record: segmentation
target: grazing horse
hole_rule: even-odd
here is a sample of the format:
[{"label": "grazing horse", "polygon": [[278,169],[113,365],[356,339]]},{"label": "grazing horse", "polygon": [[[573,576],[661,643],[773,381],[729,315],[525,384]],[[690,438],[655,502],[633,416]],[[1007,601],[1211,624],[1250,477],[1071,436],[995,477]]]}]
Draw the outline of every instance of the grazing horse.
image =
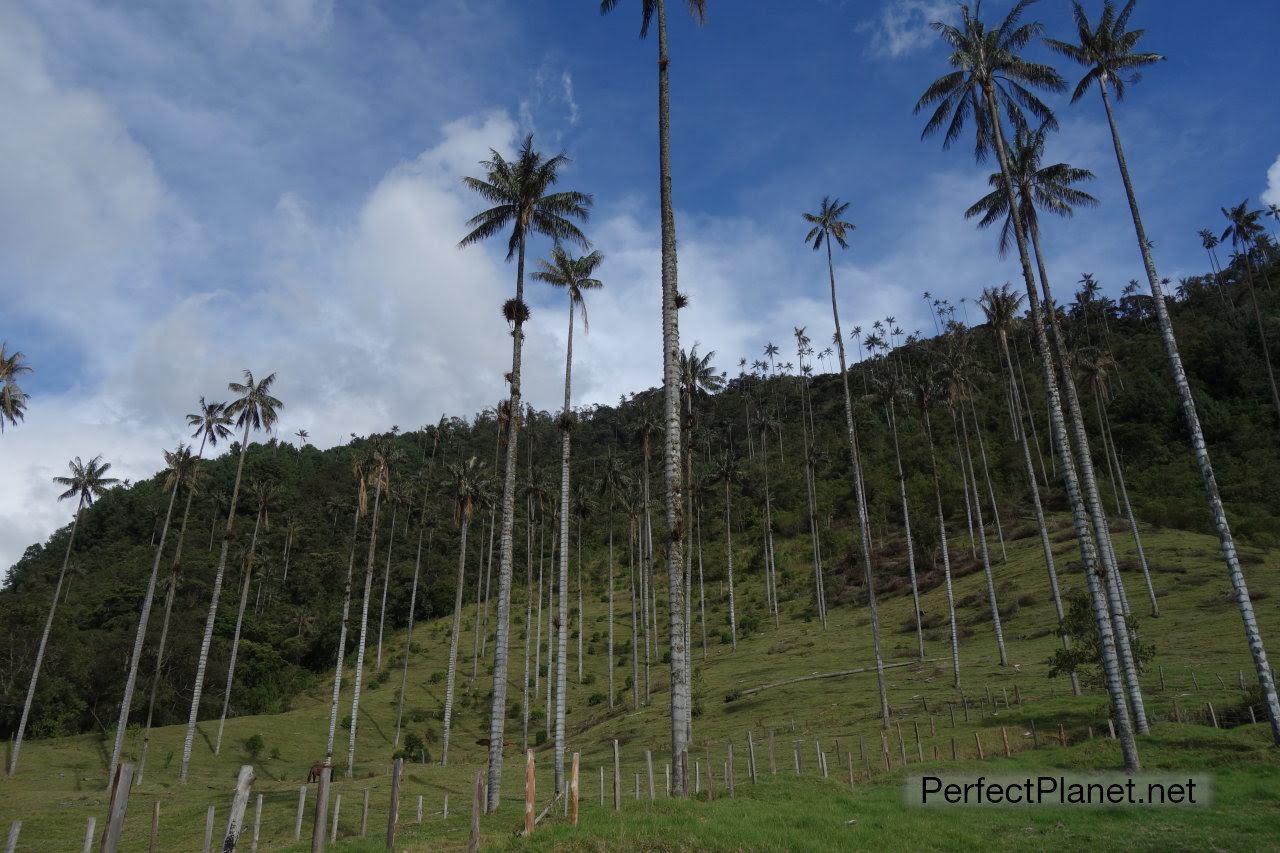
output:
[{"label": "grazing horse", "polygon": [[320,781],[321,775],[326,768],[330,767],[330,765],[323,763],[318,763],[311,766],[306,780],[308,784]]}]

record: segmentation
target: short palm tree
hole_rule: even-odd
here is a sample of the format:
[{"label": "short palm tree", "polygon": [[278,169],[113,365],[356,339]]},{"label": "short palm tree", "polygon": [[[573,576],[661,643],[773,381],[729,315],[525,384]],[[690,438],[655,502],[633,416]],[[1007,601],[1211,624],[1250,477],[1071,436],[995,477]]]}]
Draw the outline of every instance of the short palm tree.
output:
[{"label": "short palm tree", "polygon": [[882,723],[887,728],[890,723],[890,713],[885,683],[880,641],[878,617],[870,552],[870,524],[865,502],[865,493],[858,439],[854,421],[853,404],[848,381],[848,367],[839,315],[832,247],[833,240],[842,248],[848,248],[847,236],[856,226],[842,218],[847,212],[849,204],[824,196],[818,213],[803,213],[804,220],[812,226],[804,239],[816,252],[825,247],[827,255],[831,304],[835,329],[834,340],[836,344],[845,406],[845,429],[852,463],[855,504],[860,532],[861,554],[866,583]]},{"label": "short palm tree", "polygon": [[10,777],[15,772],[47,644],[66,574],[78,524],[85,508],[89,506],[118,480],[105,476],[111,465],[102,461],[102,456],[96,456],[85,463],[78,456],[69,463],[70,476],[53,477],[53,483],[66,488],[58,500],[75,498],[77,506],[68,538],[67,547],[54,589],[51,603],[39,644],[18,726],[14,735],[7,771]]},{"label": "short palm tree", "polygon": [[[684,614],[682,571],[684,532],[680,519],[683,500],[680,461],[679,392],[678,357],[679,352],[677,250],[671,170],[669,65],[666,0],[641,0],[641,39],[646,36],[655,17],[657,21],[658,115],[661,240],[662,321],[666,479],[666,522],[671,535],[667,548],[669,580],[671,677],[672,767],[677,769],[671,785],[674,796],[685,796],[688,787],[687,760],[682,762],[681,755],[686,751],[692,718],[692,704],[688,649],[684,642],[685,632],[681,623]],[[685,0],[688,11],[699,25],[705,22],[706,0]],[[601,14],[607,14],[619,5],[619,0],[600,0]]]},{"label": "short palm tree", "polygon": [[454,463],[448,467],[449,486],[454,505],[454,519],[459,529],[459,556],[457,581],[455,591],[455,605],[450,638],[450,647],[447,665],[446,691],[444,703],[441,766],[447,766],[452,716],[454,687],[456,679],[457,657],[460,636],[462,604],[465,585],[465,572],[468,530],[476,510],[488,490],[488,479],[482,464],[473,456],[464,462]]},{"label": "short palm tree", "polygon": [[32,372],[32,368],[27,363],[24,355],[21,351],[7,352],[5,343],[0,343],[0,433],[3,433],[6,423],[13,425],[24,419],[27,401],[30,397],[20,386],[17,381],[19,376]]},{"label": "short palm tree", "polygon": [[[603,287],[603,283],[593,276],[604,258],[600,252],[594,251],[582,257],[573,257],[558,244],[552,250],[550,260],[539,261],[539,269],[533,274],[535,279],[565,290],[569,307],[565,365],[564,406],[559,420],[562,442],[561,450],[559,608],[562,614],[568,613],[570,484],[571,435],[574,427],[574,417],[571,406],[571,390],[575,310],[581,309],[584,334],[589,330],[585,293]],[[564,736],[567,684],[567,646],[568,618],[561,618],[557,640],[557,688],[555,733],[555,791],[563,791],[564,763]]]},{"label": "short palm tree", "polygon": [[507,244],[507,261],[517,258],[516,295],[504,305],[503,312],[513,331],[512,368],[509,376],[511,421],[508,430],[502,494],[498,605],[495,645],[494,689],[491,706],[487,812],[495,811],[500,800],[508,663],[508,642],[512,576],[515,481],[521,409],[521,353],[524,323],[530,313],[523,298],[527,238],[541,233],[559,243],[574,242],[586,247],[587,240],[573,220],[586,220],[592,200],[590,195],[574,191],[551,192],[568,157],[562,154],[548,158],[533,148],[533,136],[526,136],[515,160],[509,161],[496,151],[483,163],[484,178],[464,177],[464,184],[493,206],[467,221],[470,230],[459,243],[462,247],[477,244],[510,228]]},{"label": "short palm tree", "polygon": [[915,106],[916,112],[933,108],[922,135],[926,137],[944,129],[944,149],[960,139],[968,122],[975,124],[975,157],[981,162],[994,150],[1002,174],[1045,381],[1051,423],[1062,463],[1062,472],[1098,632],[1104,675],[1127,769],[1137,769],[1139,762],[1125,683],[1122,679],[1108,593],[1097,576],[1098,558],[1067,435],[1065,419],[1049,341],[1045,332],[1031,259],[1003,126],[1005,118],[1016,128],[1028,126],[1028,113],[1042,125],[1057,126],[1051,110],[1032,90],[1062,91],[1066,84],[1053,68],[1024,58],[1020,53],[1044,31],[1040,23],[1021,21],[1032,0],[1018,0],[1000,24],[990,28],[981,18],[981,5],[960,4],[960,26],[935,21],[932,25],[952,51],[949,62],[953,70],[930,84]]},{"label": "short palm tree", "polygon": [[[1182,361],[1141,214],[1116,123],[1110,95],[1113,89],[1117,100],[1122,100],[1128,85],[1136,81],[1138,72],[1165,59],[1161,54],[1136,50],[1146,31],[1127,28],[1137,0],[1128,0],[1119,11],[1112,0],[1105,0],[1095,28],[1079,2],[1072,3],[1078,42],[1048,40],[1048,46],[1088,69],[1073,93],[1072,102],[1078,102],[1096,85],[1107,116],[1115,152],[1135,228],[1135,233],[1153,297],[1154,307],[1205,491],[1206,500],[1220,539],[1220,545],[1244,625],[1247,640],[1267,708],[1274,742],[1280,745],[1280,701],[1253,608],[1199,420],[1199,416]],[[1280,397],[1272,380],[1273,402],[1280,417]]]},{"label": "short palm tree", "polygon": [[244,370],[244,383],[232,382],[227,386],[236,398],[220,413],[235,420],[236,426],[242,429],[235,479],[228,505],[228,514],[218,562],[210,595],[210,602],[199,655],[187,727],[185,731],[179,781],[185,783],[187,779],[208,658],[229,548],[234,538],[234,529],[238,500],[250,430],[263,429],[269,433],[278,419],[278,413],[284,404],[270,393],[277,377],[274,372],[257,381],[249,370]]}]

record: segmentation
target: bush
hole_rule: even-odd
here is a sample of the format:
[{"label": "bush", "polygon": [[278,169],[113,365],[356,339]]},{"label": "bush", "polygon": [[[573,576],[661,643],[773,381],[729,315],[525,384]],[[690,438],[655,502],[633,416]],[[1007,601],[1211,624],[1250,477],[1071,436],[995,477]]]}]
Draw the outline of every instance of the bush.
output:
[{"label": "bush", "polygon": [[535,745],[540,746],[546,743],[547,737],[545,729],[539,728],[535,733]]},{"label": "bush", "polygon": [[438,684],[443,683],[446,679],[446,672],[442,671],[435,671],[430,675],[429,682],[432,684]]},{"label": "bush", "polygon": [[588,704],[593,706],[598,705],[606,701],[608,697],[604,694],[599,692],[593,692],[588,698]]},{"label": "bush", "polygon": [[244,740],[244,747],[246,752],[255,762],[265,747],[265,743],[263,737],[259,734],[255,734]]},{"label": "bush", "polygon": [[430,754],[422,737],[414,732],[407,732],[402,749],[396,751],[392,757],[424,763],[430,760]]}]

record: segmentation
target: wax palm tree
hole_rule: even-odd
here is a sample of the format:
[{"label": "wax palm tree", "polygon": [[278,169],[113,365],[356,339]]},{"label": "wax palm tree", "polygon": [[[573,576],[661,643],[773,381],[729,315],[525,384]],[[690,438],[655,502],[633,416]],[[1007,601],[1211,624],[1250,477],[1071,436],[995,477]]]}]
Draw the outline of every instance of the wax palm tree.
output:
[{"label": "wax palm tree", "polygon": [[388,594],[398,512],[399,507],[408,504],[409,498],[399,482],[389,482],[387,488],[387,502],[391,505],[393,512],[388,532],[388,540],[380,607],[376,649],[375,654],[375,671],[380,671],[381,667],[387,598]]},{"label": "wax palm tree", "polygon": [[260,528],[269,530],[269,508],[278,495],[279,489],[276,483],[267,479],[250,479],[249,488],[258,509],[249,547],[244,561],[241,593],[229,658],[228,670],[224,691],[224,700],[214,745],[214,755],[220,754],[220,748],[233,685],[244,615],[251,581],[258,537]]},{"label": "wax palm tree", "polygon": [[1019,0],[999,25],[990,28],[981,18],[980,3],[960,5],[961,26],[936,21],[932,25],[952,51],[949,62],[953,70],[931,84],[916,104],[915,111],[934,108],[922,134],[926,137],[945,128],[944,147],[948,147],[961,137],[968,122],[975,124],[975,155],[980,162],[994,149],[1004,182],[1037,345],[1042,362],[1051,423],[1062,464],[1063,477],[1098,631],[1102,665],[1127,769],[1135,769],[1140,765],[1110,615],[1109,595],[1097,576],[1098,560],[1072,456],[1048,337],[1045,331],[1022,216],[1001,117],[1003,112],[1015,128],[1027,126],[1028,113],[1042,125],[1056,126],[1052,113],[1032,89],[1062,91],[1066,84],[1051,67],[1024,59],[1020,52],[1044,30],[1040,23],[1020,20],[1033,0]]},{"label": "wax palm tree", "polygon": [[[244,383],[232,382],[227,387],[236,397],[222,412],[229,418],[234,418],[237,427],[242,429],[235,479],[228,505],[228,514],[218,562],[210,595],[210,602],[199,655],[187,727],[185,732],[179,781],[185,783],[187,779],[208,658],[229,548],[234,537],[234,526],[250,430],[262,429],[269,433],[278,419],[278,413],[284,404],[271,393],[277,374],[270,374],[257,381],[250,370],[244,370]],[[193,423],[188,415],[189,426]]]},{"label": "wax palm tree", "polygon": [[[1012,428],[1022,447],[1024,466],[1036,518],[1061,640],[1064,649],[1070,649],[1070,638],[1062,626],[1065,618],[1051,540],[1043,508],[1026,432],[1022,425],[1024,405],[1011,354],[1010,340],[1024,297],[1010,289],[1009,283],[997,288],[986,288],[978,302],[996,337],[999,346],[1001,369],[1008,387],[1007,399]],[[1072,671],[1071,676],[1073,695],[1079,695],[1080,689],[1077,675]]]},{"label": "wax palm tree", "polygon": [[359,706],[362,695],[364,660],[368,642],[369,612],[378,535],[378,522],[382,496],[389,491],[392,466],[400,460],[393,442],[387,438],[378,438],[371,442],[367,459],[367,482],[373,485],[374,497],[367,554],[364,589],[362,598],[360,628],[356,650],[351,717],[351,723],[348,733],[348,752],[346,770],[347,779],[353,777],[359,714]]},{"label": "wax palm tree", "polygon": [[832,240],[842,248],[848,248],[847,236],[856,226],[842,218],[850,205],[825,196],[818,212],[802,214],[805,221],[813,225],[804,240],[816,251],[826,248],[829,275],[830,295],[835,331],[834,340],[836,344],[845,406],[845,428],[853,470],[855,506],[858,517],[862,561],[866,583],[882,723],[886,728],[890,725],[889,710],[880,645],[879,627],[870,550],[870,527],[866,504],[861,460],[853,413],[853,403],[848,384],[848,367],[839,315],[832,249]]},{"label": "wax palm tree", "polygon": [[[1164,60],[1160,54],[1136,50],[1146,31],[1127,28],[1137,0],[1129,0],[1118,12],[1112,0],[1105,0],[1095,28],[1080,3],[1072,3],[1078,43],[1048,40],[1050,47],[1088,69],[1073,93],[1073,102],[1078,102],[1096,85],[1106,113],[1114,147],[1158,321],[1206,493],[1206,499],[1220,539],[1220,545],[1244,625],[1247,640],[1267,708],[1274,742],[1280,745],[1280,702],[1227,517],[1220,498],[1213,468],[1203,436],[1195,403],[1183,366],[1138,203],[1111,104],[1111,90],[1121,101],[1129,84],[1136,81],[1139,70]],[[1273,402],[1280,416],[1280,395],[1272,381]]]},{"label": "wax palm tree", "polygon": [[709,482],[721,485],[723,492],[725,515],[726,571],[728,590],[729,620],[732,647],[736,650],[737,631],[732,534],[732,509],[731,486],[741,483],[741,473],[737,459],[730,451],[725,450],[717,457]]},{"label": "wax palm tree", "polygon": [[30,397],[20,386],[17,381],[19,376],[32,372],[32,368],[27,363],[24,355],[21,351],[7,352],[7,344],[0,342],[0,433],[3,433],[6,422],[13,425],[24,419],[27,401]]},{"label": "wax palm tree", "polygon": [[1224,285],[1222,281],[1220,264],[1217,258],[1215,249],[1219,245],[1220,241],[1216,234],[1208,229],[1201,229],[1198,233],[1203,247],[1206,251],[1211,265],[1211,270],[1214,275],[1214,280],[1224,305],[1228,304]]},{"label": "wax palm tree", "polygon": [[604,500],[608,518],[607,598],[607,672],[609,706],[613,707],[615,703],[615,693],[614,672],[615,668],[614,645],[615,614],[614,597],[614,516],[621,500],[621,496],[629,487],[629,480],[620,458],[610,453],[606,459],[598,487],[600,497]]},{"label": "wax palm tree", "polygon": [[[1272,367],[1267,338],[1257,298],[1254,282],[1254,271],[1251,250],[1256,247],[1260,238],[1265,236],[1265,231],[1261,223],[1262,210],[1248,210],[1249,204],[1247,198],[1235,207],[1221,209],[1229,224],[1221,235],[1221,242],[1229,238],[1241,257],[1246,274],[1251,305],[1257,328],[1274,407],[1280,422],[1280,396]],[[1265,265],[1261,269],[1265,272]]]},{"label": "wax palm tree", "polygon": [[189,446],[180,444],[174,451],[164,451],[164,457],[169,474],[163,486],[170,493],[160,537],[140,610],[140,615],[131,652],[109,768],[108,779],[114,779],[116,766],[120,756],[131,710],[139,665],[161,560],[180,484],[190,476],[195,461]]},{"label": "wax palm tree", "polygon": [[75,457],[69,464],[70,476],[53,477],[53,483],[66,488],[58,500],[75,498],[77,507],[69,535],[63,562],[54,588],[54,592],[34,663],[19,723],[15,733],[7,770],[9,777],[15,772],[49,636],[68,567],[78,525],[84,510],[116,483],[117,479],[104,476],[111,467],[110,463],[103,462],[101,456],[96,456],[84,463],[80,457]]},{"label": "wax palm tree", "polygon": [[488,477],[482,464],[473,456],[463,462],[453,463],[448,466],[448,475],[454,507],[454,520],[459,529],[459,556],[457,581],[455,591],[455,605],[451,631],[444,706],[441,765],[447,767],[458,649],[461,627],[461,617],[465,575],[468,530],[476,510],[488,490]]},{"label": "wax palm tree", "polygon": [[495,811],[500,800],[508,663],[508,641],[512,575],[515,480],[521,408],[521,355],[524,323],[530,314],[523,297],[526,249],[529,236],[541,234],[559,242],[574,242],[586,247],[587,240],[573,220],[586,220],[592,201],[591,196],[577,191],[551,192],[568,157],[562,154],[548,158],[533,148],[533,136],[526,137],[514,161],[508,161],[495,150],[481,165],[485,173],[484,178],[464,177],[464,184],[494,206],[472,217],[466,224],[470,230],[459,243],[463,247],[479,243],[510,229],[507,245],[507,260],[517,259],[515,296],[504,305],[503,312],[512,329],[512,369],[509,375],[511,421],[508,430],[502,494],[498,605],[495,647],[494,687],[491,708],[487,812]]},{"label": "wax palm tree", "polygon": [[[716,393],[725,387],[726,377],[723,372],[717,372],[713,364],[716,353],[713,349],[700,356],[697,342],[689,350],[681,349],[679,365],[683,417],[682,422],[683,433],[682,437],[684,480],[689,486],[685,493],[683,525],[687,532],[693,527],[693,493],[696,489],[693,478],[693,457],[692,434],[697,425],[697,411],[693,402],[701,395]],[[684,569],[684,601],[683,624],[686,650],[691,650],[691,596],[693,547],[686,547]],[[688,677],[692,679],[691,651],[687,660]]]},{"label": "wax palm tree", "polygon": [[[671,171],[669,66],[666,0],[641,0],[641,38],[645,37],[655,16],[658,30],[658,107],[662,306],[665,445],[666,520],[671,539],[667,546],[671,640],[671,685],[672,767],[676,769],[671,790],[675,796],[687,794],[686,762],[682,763],[681,754],[686,751],[688,733],[691,728],[691,698],[687,648],[683,639],[683,565],[684,531],[680,519],[683,506],[680,448],[678,356],[679,352],[677,250]],[[705,22],[706,0],[686,0],[687,9],[698,24]],[[619,0],[600,0],[601,14],[607,14],[619,5]]]},{"label": "wax palm tree", "polygon": [[816,450],[811,438],[814,422],[809,394],[809,382],[810,368],[806,360],[811,350],[810,339],[807,335],[805,327],[795,327],[793,333],[797,342],[797,354],[801,367],[799,379],[800,417],[804,481],[806,496],[807,519],[809,524],[814,583],[814,597],[817,616],[824,629],[827,625],[820,531],[817,519],[817,501],[815,483]]},{"label": "wax palm tree", "polygon": [[304,429],[300,429],[295,432],[302,446],[306,446],[309,438],[309,432]]}]

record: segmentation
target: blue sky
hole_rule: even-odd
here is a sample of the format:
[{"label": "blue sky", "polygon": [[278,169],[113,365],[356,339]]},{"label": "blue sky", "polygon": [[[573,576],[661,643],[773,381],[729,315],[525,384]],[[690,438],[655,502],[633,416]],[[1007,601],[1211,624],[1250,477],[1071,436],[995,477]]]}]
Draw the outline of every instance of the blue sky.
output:
[{"label": "blue sky", "polygon": [[[302,427],[323,447],[349,433],[413,425],[490,406],[502,395],[509,341],[498,310],[513,282],[499,246],[457,250],[463,219],[480,208],[458,185],[491,146],[508,152],[522,133],[573,158],[563,182],[597,198],[588,233],[608,258],[575,368],[577,402],[608,401],[657,382],[656,43],[638,40],[639,0],[602,19],[595,0],[432,0],[400,3],[341,0],[208,0],[120,4],[73,0],[22,0],[0,6],[0,217],[1,337],[37,368],[24,384],[33,397],[26,423],[4,434],[0,476],[17,485],[0,496],[0,565],[67,518],[49,481],[70,456],[104,454],[126,476],[146,476],[182,434],[181,419],[201,394],[216,398],[242,368],[279,372],[286,435]],[[914,100],[945,69],[945,54],[926,22],[955,13],[953,4],[936,0],[710,0],[708,25],[698,30],[671,0],[673,145],[682,286],[694,300],[682,319],[684,340],[714,349],[726,370],[773,340],[788,349],[796,324],[824,342],[831,333],[822,262],[804,247],[801,215],[828,193],[849,201],[858,230],[838,264],[846,326],[893,314],[907,330],[932,328],[919,293],[969,297],[1017,273],[960,214],[983,191],[989,166],[975,166],[967,143],[945,153],[936,138],[921,142]],[[1135,15],[1150,48],[1169,55],[1120,105],[1119,119],[1162,276],[1194,275],[1205,267],[1196,230],[1220,225],[1219,207],[1266,194],[1280,204],[1280,113],[1271,107],[1279,5],[1267,0],[1215,4],[1146,0]],[[1048,268],[1063,295],[1087,269],[1114,295],[1140,269],[1100,105],[1093,97],[1073,106],[1052,98],[1063,123],[1048,156],[1094,170],[1101,208],[1046,228]],[[533,287],[526,388],[536,406],[554,407],[563,368],[564,308],[556,295]],[[1069,2],[1043,0],[1030,11],[1054,36],[1071,37]],[[1073,83],[1079,72],[1039,48]],[[983,4],[989,18],[1009,8],[999,0]]]}]

